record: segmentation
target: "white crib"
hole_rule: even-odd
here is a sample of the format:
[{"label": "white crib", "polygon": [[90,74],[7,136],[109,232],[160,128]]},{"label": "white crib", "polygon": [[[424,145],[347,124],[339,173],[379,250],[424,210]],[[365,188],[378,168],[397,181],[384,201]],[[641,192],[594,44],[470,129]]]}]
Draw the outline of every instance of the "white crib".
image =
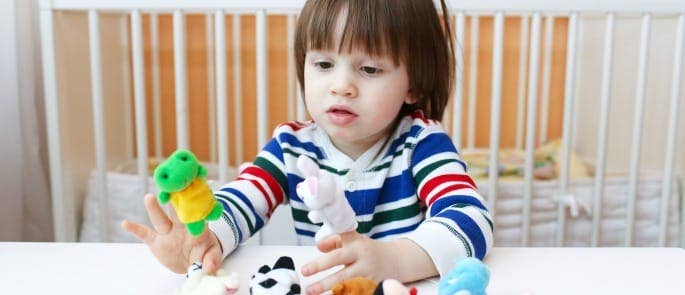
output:
[{"label": "white crib", "polygon": [[[476,150],[475,131],[489,130],[489,178],[480,185],[494,216],[496,245],[557,246],[670,246],[685,245],[681,177],[685,170],[683,124],[678,117],[683,111],[681,89],[685,31],[685,2],[673,0],[644,1],[536,0],[452,0],[447,3],[458,44],[470,43],[468,56],[461,47],[457,55],[457,79],[453,102],[443,122],[461,151]],[[257,146],[264,146],[273,125],[269,125],[269,90],[267,48],[267,19],[273,15],[287,15],[287,42],[291,43],[296,16],[304,1],[264,0],[180,0],[156,1],[106,0],[41,0],[41,31],[54,222],[57,241],[77,241],[79,232],[94,240],[115,241],[118,221],[124,218],[145,221],[139,196],[154,189],[149,178],[149,159],[162,157],[158,56],[157,15],[173,14],[176,147],[189,149],[189,122],[185,19],[188,14],[206,14],[208,95],[209,113],[211,177],[217,185],[230,180],[242,158],[242,124],[257,124]],[[505,18],[520,18],[520,56],[517,69],[516,147],[526,151],[525,178],[515,182],[501,181],[498,176],[503,94]],[[555,18],[569,22],[565,48],[560,168],[557,181],[533,180],[533,155],[535,147],[547,140],[551,81],[552,35]],[[256,77],[245,77],[241,71],[241,50],[234,49],[231,92],[226,82],[229,74],[226,52],[226,18],[232,16],[234,33],[230,45],[240,49],[240,15],[255,15]],[[476,115],[478,64],[484,58],[491,62],[489,127],[476,124]],[[288,58],[287,118],[305,120],[305,113],[295,81],[293,59]],[[256,122],[242,118],[242,80],[256,78]],[[572,180],[569,175],[570,156],[573,150],[594,161],[594,177]],[[261,243],[287,243],[294,240],[281,235],[291,228],[283,209],[264,230],[277,238]],[[87,33],[87,58],[66,49],[81,39],[60,40],[66,31]],[[492,40],[479,40],[479,20],[493,18]],[[145,39],[152,44],[150,79],[146,76],[143,51]],[[154,157],[142,152],[135,156],[134,150],[148,151],[148,129],[155,138]],[[479,58],[479,43],[492,42],[492,53]],[[142,15],[150,15],[150,38],[144,39]],[[235,143],[229,144],[225,131],[229,128],[235,132]],[[230,94],[235,104],[229,117],[227,99]],[[236,160],[229,164],[229,149],[235,148]],[[83,16],[87,12],[87,22],[64,20]],[[145,84],[153,85],[151,96],[145,92]],[[87,66],[76,70],[70,63],[80,63]],[[91,87],[78,88],[85,78]],[[154,118],[149,129],[148,116]]]}]

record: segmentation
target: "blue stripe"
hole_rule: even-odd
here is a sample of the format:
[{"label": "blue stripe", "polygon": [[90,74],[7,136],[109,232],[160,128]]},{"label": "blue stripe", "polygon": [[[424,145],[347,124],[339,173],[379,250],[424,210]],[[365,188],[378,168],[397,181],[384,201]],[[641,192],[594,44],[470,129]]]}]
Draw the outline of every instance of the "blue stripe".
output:
[{"label": "blue stripe", "polygon": [[[251,211],[254,217],[255,217],[256,223],[254,227],[254,232],[250,234],[253,234],[257,232],[263,227],[264,223],[263,221],[257,213],[252,204],[246,196],[241,192],[236,189],[229,187],[225,187],[220,190],[226,192],[228,192],[236,196],[244,202],[248,207]],[[251,221],[247,220],[245,221],[249,222]]]},{"label": "blue stripe", "polygon": [[476,198],[472,196],[464,195],[453,195],[451,196],[443,196],[433,203],[430,209],[430,216],[434,216],[440,212],[444,209],[455,204],[459,203],[463,203],[470,204],[479,208],[483,210],[487,211],[486,207]]},{"label": "blue stripe", "polygon": [[315,233],[311,231],[304,230],[296,228],[295,227],[295,231],[298,235],[302,235],[310,237],[314,237],[315,235]]},{"label": "blue stripe", "polygon": [[322,150],[311,142],[302,142],[295,136],[291,134],[287,133],[282,133],[278,135],[279,142],[286,143],[294,147],[299,147],[307,151],[316,154],[318,159],[326,159],[326,157]]},{"label": "blue stripe", "polygon": [[287,176],[288,181],[289,197],[290,201],[293,202],[291,201],[303,202],[301,198],[297,195],[296,189],[296,185],[303,181],[304,179],[294,174],[289,173]]},{"label": "blue stripe", "polygon": [[457,210],[448,209],[442,212],[437,215],[439,217],[447,218],[455,222],[463,232],[464,232],[471,242],[475,251],[475,256],[481,260],[484,258],[486,251],[486,241],[481,229],[475,221],[469,216]]},{"label": "blue stripe", "polygon": [[382,232],[376,233],[370,236],[371,239],[378,239],[386,236],[405,233],[410,232],[416,229],[420,223],[417,223],[412,225],[400,228],[398,228]]},{"label": "blue stripe", "polygon": [[405,144],[408,137],[416,137],[420,132],[423,128],[422,126],[414,125],[413,125],[409,131],[404,133],[400,135],[397,139],[393,140],[388,151],[384,157],[382,158],[384,158],[393,154],[397,149],[399,145],[403,145]]},{"label": "blue stripe", "polygon": [[[366,190],[367,194],[375,194],[379,196],[377,202],[375,202],[375,206],[393,202],[413,196],[416,194],[416,189],[410,169],[406,169],[399,175],[387,178],[386,178],[381,189]],[[374,212],[362,213],[367,214]],[[356,190],[353,194],[358,192]]]},{"label": "blue stripe", "polygon": [[[457,153],[457,151],[448,135],[445,133],[434,133],[429,135],[422,139],[415,149],[413,154],[412,159],[413,166],[430,157],[437,154],[445,152],[452,152]],[[455,160],[463,167],[464,171],[467,171],[467,167],[464,162],[455,157]]]},{"label": "blue stripe", "polygon": [[237,220],[229,205],[226,201],[221,198],[217,198],[217,200],[221,203],[224,208],[225,211],[229,213],[232,219],[234,227],[236,228],[238,235],[238,240],[242,242],[242,232],[240,228],[237,224]]},{"label": "blue stripe", "polygon": [[266,151],[270,153],[276,157],[282,163],[284,162],[283,153],[280,145],[276,139],[272,138],[266,145],[263,149],[263,151]]}]

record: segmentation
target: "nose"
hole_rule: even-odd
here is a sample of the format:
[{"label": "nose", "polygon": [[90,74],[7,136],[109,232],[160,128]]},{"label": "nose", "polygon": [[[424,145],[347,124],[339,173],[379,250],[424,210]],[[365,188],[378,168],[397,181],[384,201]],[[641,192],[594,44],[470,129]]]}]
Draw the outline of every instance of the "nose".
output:
[{"label": "nose", "polygon": [[355,98],[358,94],[358,90],[352,78],[349,73],[341,73],[335,77],[335,81],[331,85],[329,90],[330,94],[335,95],[343,96],[349,98]]}]

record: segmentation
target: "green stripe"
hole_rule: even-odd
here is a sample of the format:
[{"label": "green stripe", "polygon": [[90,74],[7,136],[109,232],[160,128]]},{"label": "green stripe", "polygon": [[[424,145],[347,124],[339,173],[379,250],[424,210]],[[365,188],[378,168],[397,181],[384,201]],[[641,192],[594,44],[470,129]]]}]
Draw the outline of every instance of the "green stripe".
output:
[{"label": "green stripe", "polygon": [[[288,196],[288,184],[287,179],[280,169],[270,161],[266,159],[261,157],[257,157],[254,162],[254,166],[255,165],[265,170],[275,178],[281,187],[284,192],[285,196]],[[272,193],[277,194],[277,191]]]},{"label": "green stripe", "polygon": [[391,222],[395,221],[408,219],[413,217],[420,213],[419,202],[412,203],[414,204],[403,207],[391,210],[375,213],[371,221],[360,222],[358,227],[357,232],[362,233],[366,233],[370,232],[373,227],[378,225],[382,225]]},{"label": "green stripe", "polygon": [[421,184],[425,177],[431,172],[446,164],[453,162],[457,163],[457,159],[444,159],[431,164],[423,168],[416,174],[415,179],[417,184]]},{"label": "green stripe", "polygon": [[[319,169],[322,169],[330,172],[330,173],[342,176],[346,175],[349,171],[349,169],[339,170],[335,169],[335,168],[318,163],[319,167]],[[295,157],[296,158],[298,158],[301,154],[298,153],[288,148],[282,148],[283,152],[291,155]]]},{"label": "green stripe", "polygon": [[234,198],[227,197],[222,198],[232,203],[239,211],[245,220],[248,226],[250,233],[250,235],[254,234],[255,230],[254,231],[254,226],[252,225],[248,216],[241,206],[238,205],[233,199]]},{"label": "green stripe", "polygon": [[371,172],[373,172],[381,170],[386,168],[390,166],[392,162],[392,158],[398,157],[399,156],[406,150],[415,148],[416,145],[411,143],[405,143],[403,147],[403,148],[398,151],[395,151],[392,155],[391,160],[385,163],[371,168],[366,171]]}]

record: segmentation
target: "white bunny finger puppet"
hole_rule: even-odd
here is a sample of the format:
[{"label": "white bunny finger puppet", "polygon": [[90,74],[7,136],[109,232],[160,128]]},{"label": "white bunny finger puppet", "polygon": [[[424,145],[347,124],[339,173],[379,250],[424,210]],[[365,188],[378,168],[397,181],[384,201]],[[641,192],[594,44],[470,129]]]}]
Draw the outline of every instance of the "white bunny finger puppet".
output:
[{"label": "white bunny finger puppet", "polygon": [[296,186],[296,192],[310,210],[308,217],[313,223],[323,223],[322,227],[318,231],[315,236],[315,241],[318,242],[332,235],[355,230],[357,226],[356,214],[346,199],[342,185],[338,184],[332,176],[320,172],[317,162],[306,156],[300,155],[297,161],[297,167],[304,176],[304,180]]}]

